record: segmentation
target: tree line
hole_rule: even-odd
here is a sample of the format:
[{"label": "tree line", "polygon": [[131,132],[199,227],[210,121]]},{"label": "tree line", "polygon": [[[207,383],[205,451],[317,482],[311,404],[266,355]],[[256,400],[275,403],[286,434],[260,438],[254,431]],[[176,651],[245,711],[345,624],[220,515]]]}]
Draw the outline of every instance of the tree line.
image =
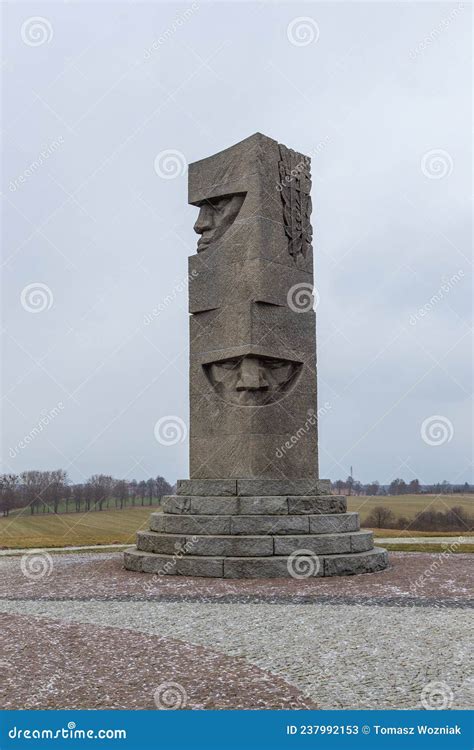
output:
[{"label": "tree line", "polygon": [[367,484],[362,484],[351,476],[344,480],[338,480],[331,483],[332,489],[338,492],[336,494],[374,496],[385,496],[390,495],[396,496],[408,494],[466,494],[474,492],[474,486],[466,483],[458,485],[449,483],[446,479],[440,483],[426,485],[422,485],[418,479],[414,479],[407,483],[403,479],[399,478],[394,479],[389,485],[383,486],[376,480]]},{"label": "tree line", "polygon": [[437,531],[442,532],[459,531],[463,532],[474,530],[474,518],[463,507],[453,507],[445,511],[427,510],[418,513],[413,520],[402,516],[396,517],[392,510],[386,506],[376,506],[364,520],[364,525],[370,528],[395,529],[409,529],[413,531]]},{"label": "tree line", "polygon": [[115,479],[110,475],[94,474],[85,483],[70,483],[67,472],[60,469],[50,471],[31,470],[17,474],[0,474],[0,513],[7,517],[11,511],[28,507],[31,514],[88,511],[94,510],[101,511],[105,508],[119,508],[150,505],[156,500],[160,500],[163,495],[172,494],[172,487],[162,476],[139,481],[135,480]]}]

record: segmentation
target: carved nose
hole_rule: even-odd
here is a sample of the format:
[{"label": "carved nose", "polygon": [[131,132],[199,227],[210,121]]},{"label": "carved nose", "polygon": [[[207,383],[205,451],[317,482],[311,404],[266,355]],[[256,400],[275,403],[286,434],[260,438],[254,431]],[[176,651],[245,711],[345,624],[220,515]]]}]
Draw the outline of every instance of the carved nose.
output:
[{"label": "carved nose", "polygon": [[209,230],[213,228],[214,221],[213,223],[214,212],[212,207],[205,204],[201,208],[196,222],[194,226],[194,231],[199,234],[203,234],[204,232]]},{"label": "carved nose", "polygon": [[261,369],[257,360],[252,358],[244,358],[241,363],[239,373],[239,378],[236,387],[236,391],[249,390],[258,390],[268,388],[268,383],[262,370]]}]

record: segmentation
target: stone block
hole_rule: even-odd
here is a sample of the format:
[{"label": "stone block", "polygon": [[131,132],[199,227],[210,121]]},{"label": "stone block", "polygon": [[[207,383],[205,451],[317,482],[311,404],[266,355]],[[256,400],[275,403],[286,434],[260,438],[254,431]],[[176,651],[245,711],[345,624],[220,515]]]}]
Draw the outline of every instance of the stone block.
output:
[{"label": "stone block", "polygon": [[177,574],[183,576],[198,577],[223,578],[223,559],[212,557],[198,557],[186,556],[188,557],[179,558],[176,563]]},{"label": "stone block", "polygon": [[288,507],[287,498],[284,496],[265,496],[261,497],[239,497],[239,513],[243,515],[275,515],[288,514]]},{"label": "stone block", "polygon": [[[281,459],[290,460],[293,454],[306,450],[310,441],[317,437],[316,391],[308,393],[297,389],[290,392],[281,400],[264,406],[248,406],[244,409],[234,404],[226,403],[217,393],[209,392],[206,385],[202,382],[200,391],[196,386],[191,386],[191,428],[190,433],[193,438],[201,438],[216,437],[226,444],[229,436],[266,435],[275,434],[279,436],[277,445],[273,445],[271,460],[279,466],[284,465]],[[314,404],[311,409],[306,404]],[[286,431],[282,432],[282,425]]]},{"label": "stone block", "polygon": [[[290,268],[296,266],[312,271],[312,249],[310,243],[303,253],[291,254],[285,223],[284,205],[288,208],[296,202],[302,203],[295,195],[292,199],[287,193],[293,193],[296,186],[300,185],[305,193],[309,193],[310,181],[306,173],[307,157],[281,146],[274,140],[258,132],[241,142],[216,154],[189,165],[189,202],[199,206],[218,197],[245,194],[245,198],[232,227],[221,237],[199,254],[208,256],[211,267],[217,259],[229,259],[238,255],[249,259],[258,255],[276,259]],[[283,157],[287,165],[289,154],[296,169],[289,175],[286,182],[282,178]],[[240,240],[235,229],[239,223],[250,224]],[[307,221],[311,209],[309,204],[309,210],[303,205],[303,222]],[[257,233],[254,227],[264,223],[268,225]],[[295,216],[295,221],[301,228],[301,217]]]},{"label": "stone block", "polygon": [[323,514],[310,516],[310,533],[314,534],[339,533],[344,532],[353,532],[359,530],[359,518],[358,513],[351,512],[349,513],[340,513],[324,515]]},{"label": "stone block", "polygon": [[165,554],[172,555],[180,553],[187,541],[186,536],[174,534],[163,534],[152,531],[139,531],[137,534],[137,549],[140,551],[161,554]]},{"label": "stone block", "polygon": [[194,537],[194,542],[189,541],[190,553],[194,556],[198,556],[202,555],[209,556],[241,557],[252,556],[267,556],[273,554],[273,542],[272,538],[265,536],[202,536],[198,538]]},{"label": "stone block", "polygon": [[174,557],[170,556],[163,556],[147,552],[134,549],[124,553],[124,567],[129,570],[133,571],[163,575],[176,575],[176,561]]},{"label": "stone block", "polygon": [[131,571],[138,572],[142,572],[142,556],[133,548],[124,552],[124,567]]},{"label": "stone block", "polygon": [[189,497],[185,496],[168,496],[162,500],[163,511],[170,514],[191,515],[233,515],[239,512],[238,504],[240,500],[236,497],[198,496]]},{"label": "stone block", "polygon": [[270,495],[274,496],[283,495],[307,496],[324,495],[329,492],[330,486],[329,480],[321,480],[313,478],[305,479],[284,479],[265,478],[261,479],[238,479],[237,484],[237,494],[241,496],[265,496]]},{"label": "stone block", "polygon": [[142,572],[147,573],[151,573],[159,576],[172,575],[177,575],[177,561],[175,556],[154,554],[155,553],[148,553],[144,552],[142,558]]},{"label": "stone block", "polygon": [[242,558],[224,559],[224,578],[234,579],[247,578],[285,578],[289,577],[287,558],[268,557],[270,558]]},{"label": "stone block", "polygon": [[373,533],[369,531],[361,531],[351,535],[351,552],[364,552],[373,549]]},{"label": "stone block", "polygon": [[288,512],[291,514],[328,514],[345,513],[347,509],[347,503],[346,498],[342,496],[326,495],[320,495],[318,496],[290,496],[287,498],[288,502]]},{"label": "stone block", "polygon": [[149,522],[149,527],[151,531],[160,532],[165,532],[165,522],[164,524],[165,514],[156,512],[151,514]]},{"label": "stone block", "polygon": [[213,534],[222,535],[230,534],[230,516],[169,514],[158,514],[156,513],[151,515],[150,524],[150,530],[160,532],[171,534],[187,534],[200,535]]},{"label": "stone block", "polygon": [[388,555],[385,549],[376,548],[367,552],[354,553],[347,555],[337,555],[324,558],[324,571],[326,576],[331,576],[350,575],[380,571],[387,567],[388,563]]},{"label": "stone block", "polygon": [[[276,474],[284,476],[291,480],[316,472],[317,466],[317,439],[315,433],[308,433],[300,442],[297,449],[279,458],[279,450],[288,438],[287,434],[216,435],[208,438],[190,436],[190,464],[192,476],[197,479],[218,478],[225,471],[236,479],[243,476],[270,479]],[[257,484],[255,490],[243,493],[248,495],[281,494],[273,487],[260,491]]]},{"label": "stone block", "polygon": [[233,479],[207,479],[203,480],[199,479],[181,480],[177,480],[177,495],[203,496],[225,496],[236,495],[236,481]]},{"label": "stone block", "polygon": [[[310,305],[308,313],[296,312],[288,303],[295,307],[294,296],[301,289],[307,289],[311,292],[313,281],[312,273],[260,257],[236,260],[235,252],[227,262],[222,262],[222,254],[216,255],[216,262],[210,264],[208,258],[204,259],[201,254],[189,257],[189,312],[193,314],[214,310],[218,314],[212,317],[217,324],[220,316],[225,316],[226,320],[233,320],[237,331],[239,330],[239,317],[243,314],[253,317],[253,325],[260,328],[260,334],[264,335],[268,332],[260,327],[265,324],[268,331],[274,326],[285,340],[290,331],[301,336],[306,332],[310,340],[314,338],[314,313]],[[294,342],[288,341],[288,348],[307,350],[307,345],[303,339],[299,345],[297,338]],[[258,342],[257,331],[246,319],[248,335]],[[208,346],[204,347],[204,351],[216,348],[212,338]],[[209,326],[209,335],[214,338],[218,332]],[[241,225],[243,231],[247,231],[247,225]],[[259,307],[259,303],[266,303],[266,307]],[[238,316],[233,314],[234,309],[238,309]],[[239,285],[235,284],[235,278],[239,278]],[[236,231],[233,239],[239,239]],[[291,321],[291,328],[285,325]],[[191,351],[197,351],[192,345]],[[265,319],[260,323],[261,316]],[[250,339],[243,343],[250,343]],[[282,342],[278,342],[279,349]]]},{"label": "stone block", "polygon": [[351,534],[325,534],[318,536],[319,535],[288,536],[275,538],[274,543],[274,550],[275,555],[290,555],[300,550],[311,550],[315,555],[338,554],[347,553],[351,551]]},{"label": "stone block", "polygon": [[240,516],[232,517],[231,522],[231,533],[236,535],[243,534],[267,534],[271,535],[292,534],[309,534],[309,518],[304,516],[275,515],[259,516],[255,515],[251,516]]},{"label": "stone block", "polygon": [[192,514],[192,498],[187,496],[180,496],[175,495],[171,496],[163,496],[161,503],[162,509],[164,513],[188,514]]}]

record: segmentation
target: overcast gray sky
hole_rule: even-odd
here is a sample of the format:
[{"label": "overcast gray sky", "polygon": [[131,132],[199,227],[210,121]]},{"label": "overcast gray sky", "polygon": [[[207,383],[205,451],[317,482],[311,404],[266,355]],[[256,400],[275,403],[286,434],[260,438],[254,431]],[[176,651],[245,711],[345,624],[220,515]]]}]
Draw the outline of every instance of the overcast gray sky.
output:
[{"label": "overcast gray sky", "polygon": [[[164,475],[171,481],[188,476],[187,440],[165,446],[155,438],[155,423],[167,415],[188,422],[188,323],[186,290],[187,257],[195,251],[195,208],[187,205],[187,163],[210,155],[258,131],[302,152],[312,153],[319,373],[320,433],[321,477],[347,477],[351,464],[358,480],[388,482],[397,476],[423,481],[471,481],[470,405],[470,160],[470,6],[466,3],[191,3],[44,2],[4,4],[3,323],[3,471],[65,467],[75,482],[99,471],[126,478]],[[178,152],[166,163],[162,151]]]}]

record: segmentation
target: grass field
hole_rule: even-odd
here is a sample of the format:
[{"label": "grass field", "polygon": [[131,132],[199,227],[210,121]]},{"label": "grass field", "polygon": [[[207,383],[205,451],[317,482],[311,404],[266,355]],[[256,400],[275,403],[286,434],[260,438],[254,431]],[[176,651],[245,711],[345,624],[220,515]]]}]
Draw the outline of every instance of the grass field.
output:
[{"label": "grass field", "polygon": [[[31,516],[27,510],[0,519],[0,548],[22,548],[76,546],[119,543],[134,544],[136,530],[147,528],[150,513],[157,510],[148,506],[113,510],[95,511],[87,513],[42,514]],[[402,515],[410,519],[428,507],[438,510],[446,510],[450,507],[461,506],[468,512],[473,513],[473,496],[466,495],[444,496],[445,497],[408,495],[400,497],[351,497],[348,501],[348,510],[360,512],[362,524],[372,508],[381,504],[389,506],[397,517]],[[377,529],[375,533],[379,536],[450,536],[444,532],[431,533],[429,532],[386,530]],[[455,532],[453,536],[459,536],[461,532]],[[402,549],[410,551],[406,544]],[[428,551],[427,545],[422,547]],[[395,550],[395,545],[389,547]]]},{"label": "grass field", "polygon": [[157,510],[149,507],[118,510],[95,511],[87,513],[50,514],[33,516],[26,514],[12,516],[11,518],[0,518],[0,548],[17,548],[78,546],[91,544],[134,543],[136,530],[147,528],[150,511]]},{"label": "grass field", "polygon": [[432,510],[445,512],[451,507],[461,507],[470,514],[474,515],[474,495],[460,495],[415,495],[393,496],[378,496],[374,497],[360,496],[348,498],[348,510],[360,512],[362,524],[373,508],[380,506],[390,507],[396,518],[403,516],[412,520],[417,514],[425,510]]}]

